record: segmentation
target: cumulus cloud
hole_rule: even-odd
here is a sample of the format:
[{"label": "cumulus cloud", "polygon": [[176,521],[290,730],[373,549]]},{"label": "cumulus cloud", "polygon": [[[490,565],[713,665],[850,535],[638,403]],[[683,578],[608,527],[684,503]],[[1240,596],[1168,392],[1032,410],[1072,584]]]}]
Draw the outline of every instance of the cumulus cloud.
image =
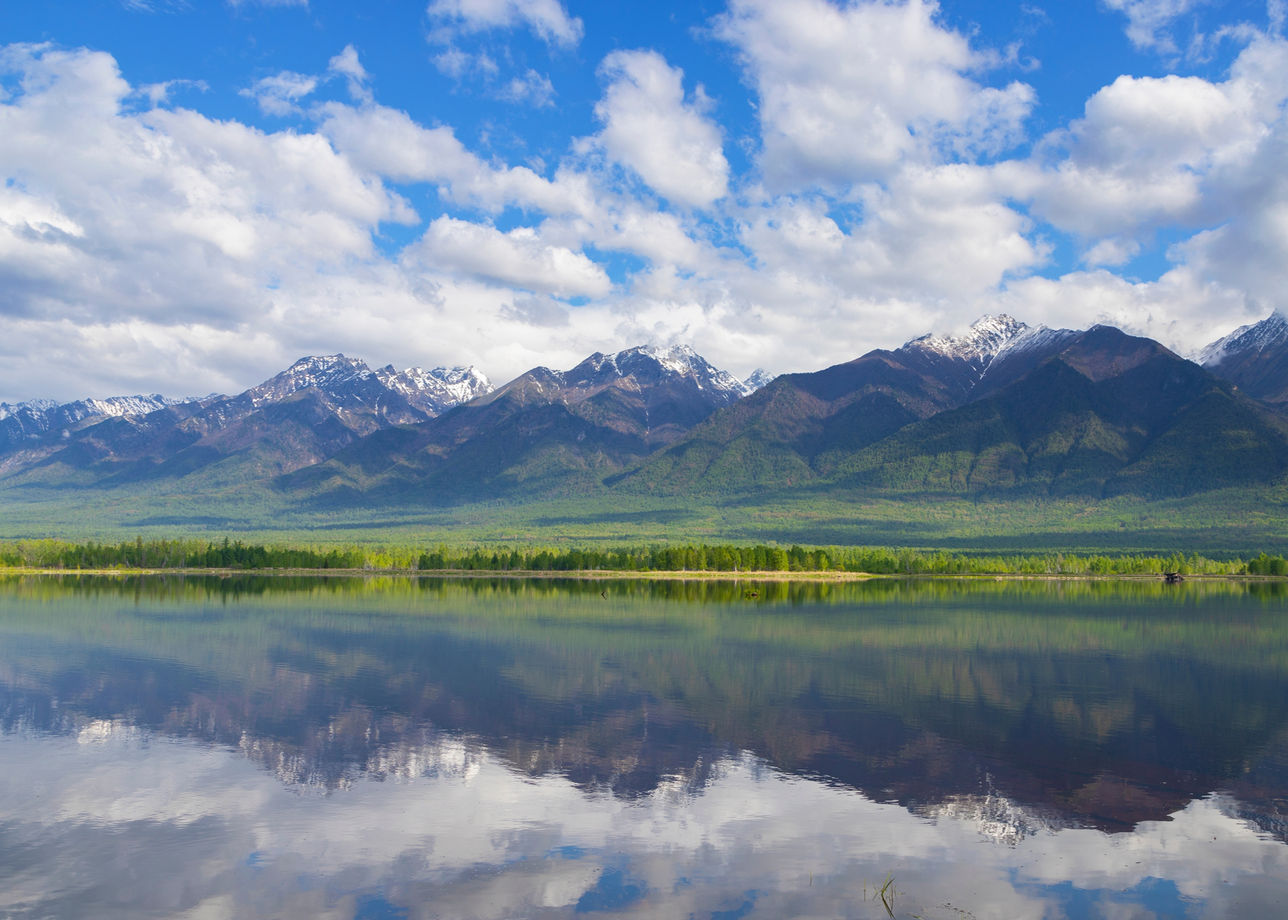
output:
[{"label": "cumulus cloud", "polygon": [[493,227],[444,216],[432,222],[421,240],[405,252],[404,259],[411,265],[498,282],[531,291],[564,297],[603,296],[609,292],[612,284],[603,270],[583,254],[565,247],[547,244],[534,228],[522,227],[504,233]]},{"label": "cumulus cloud", "polygon": [[681,71],[668,65],[663,56],[651,51],[618,51],[607,56],[600,68],[609,83],[594,112],[604,126],[597,139],[611,158],[629,168],[658,193],[679,204],[704,207],[727,194],[729,167],[722,150],[721,130],[705,114],[710,105],[700,90],[693,99],[685,101]]},{"label": "cumulus cloud", "polygon": [[580,19],[570,16],[564,6],[557,0],[433,0],[428,7],[429,16],[450,29],[466,32],[475,32],[501,28],[527,27],[545,42],[569,47],[578,44],[583,34],[583,25]]},{"label": "cumulus cloud", "polygon": [[142,322],[179,326],[194,323],[231,330],[263,311],[271,287],[373,255],[372,233],[382,222],[408,220],[406,204],[356,169],[317,134],[267,134],[234,122],[215,121],[188,110],[131,111],[122,105],[131,92],[108,54],[11,45],[0,54],[0,68],[21,75],[21,89],[0,103],[0,173],[8,180],[0,200],[0,287],[7,291],[0,309],[11,316],[39,317],[49,323],[71,320],[88,325]]},{"label": "cumulus cloud", "polygon": [[[1011,285],[1009,293],[1041,294],[1037,305],[1081,299],[1083,309],[1187,351],[1206,343],[1221,324],[1260,318],[1281,302],[1280,272],[1288,254],[1283,214],[1288,212],[1288,186],[1280,166],[1288,152],[1288,126],[1283,115],[1288,99],[1288,42],[1263,36],[1252,41],[1236,58],[1225,81],[1215,82],[1196,77],[1120,77],[1088,99],[1083,118],[1044,140],[1035,159],[998,166],[999,186],[1011,197],[1029,201],[1032,214],[1084,241],[1083,263],[1090,267],[1121,265],[1138,256],[1163,229],[1185,229],[1192,234],[1166,250],[1175,267],[1155,282],[1133,283],[1105,272],[1073,273],[1058,282],[1035,281]],[[1068,293],[1052,294],[1051,283],[1062,285]]]},{"label": "cumulus cloud", "polygon": [[1274,128],[1288,92],[1288,45],[1259,43],[1240,56],[1228,81],[1218,84],[1196,77],[1121,77],[1092,96],[1080,121],[1047,139],[1047,168],[1039,173],[1027,173],[1041,158],[1016,171],[1017,193],[1032,195],[1037,212],[1055,224],[1091,238],[1127,233],[1164,222],[1209,220],[1207,185],[1223,172],[1242,171]]},{"label": "cumulus cloud", "polygon": [[796,272],[836,286],[839,291],[861,291],[871,297],[960,302],[993,292],[1005,278],[1041,264],[1045,254],[1027,238],[1028,219],[1000,202],[989,170],[964,164],[934,167],[907,167],[886,186],[868,185],[861,191],[864,220],[845,231],[827,212],[827,202],[821,199],[786,199],[766,208],[743,236],[762,266],[776,271]]},{"label": "cumulus cloud", "polygon": [[908,158],[932,159],[940,149],[1003,151],[1022,135],[1022,124],[1036,99],[1030,86],[1017,82],[1000,89],[981,86],[967,75],[988,63],[987,57],[973,51],[966,38],[936,22],[937,4],[920,0],[899,3],[861,2],[839,6],[826,0],[733,0],[729,12],[718,20],[715,34],[737,47],[748,76],[758,92],[765,176],[772,189],[792,190],[815,185],[831,187],[886,177]]},{"label": "cumulus cloud", "polygon": [[[1111,321],[1186,350],[1280,304],[1280,268],[1288,258],[1288,186],[1281,165],[1288,156],[1288,42],[1265,34],[1247,40],[1225,76],[1118,77],[1089,96],[1081,115],[1026,147],[1035,90],[1021,82],[989,84],[982,75],[1007,61],[946,26],[926,0],[735,0],[711,32],[736,49],[750,97],[716,104],[678,67],[654,50],[613,51],[598,66],[602,92],[580,132],[511,161],[468,147],[459,128],[380,104],[357,48],[348,44],[311,74],[282,71],[245,90],[263,112],[293,116],[292,131],[264,130],[169,105],[167,85],[131,87],[110,54],[23,44],[0,48],[0,343],[3,397],[106,395],[129,387],[173,393],[253,384],[304,352],[345,352],[409,364],[478,362],[498,380],[538,363],[569,367],[590,351],[645,341],[689,343],[731,372],[809,370],[1004,308],[1025,320],[1072,326]],[[480,94],[532,107],[551,104],[551,78],[467,34],[494,28],[528,28],[563,47],[582,29],[562,5],[443,0],[429,9],[447,36],[434,63],[455,79],[477,80]],[[734,137],[754,158],[744,173],[731,163],[719,119],[744,102],[752,104],[758,140]],[[61,394],[30,390],[40,376],[28,349],[61,356],[74,368]],[[1055,278],[1051,262],[1070,242],[1077,255]],[[1141,281],[1122,274],[1163,262]],[[94,342],[112,342],[111,361]],[[392,234],[391,222],[419,228]]]},{"label": "cumulus cloud", "polygon": [[537,209],[549,214],[585,212],[592,207],[592,193],[584,178],[565,171],[549,181],[526,166],[494,168],[466,149],[450,127],[425,128],[403,112],[382,106],[353,107],[337,104],[323,106],[320,130],[356,167],[399,182],[429,182],[442,184],[450,198],[497,212],[507,206]]}]

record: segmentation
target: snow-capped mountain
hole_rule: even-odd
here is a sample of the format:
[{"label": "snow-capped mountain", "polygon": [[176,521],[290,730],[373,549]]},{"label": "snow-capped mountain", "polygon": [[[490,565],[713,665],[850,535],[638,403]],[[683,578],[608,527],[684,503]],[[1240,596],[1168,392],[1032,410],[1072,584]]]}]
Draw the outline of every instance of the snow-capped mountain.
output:
[{"label": "snow-capped mountain", "polygon": [[1288,404],[1288,318],[1277,309],[1261,322],[1244,326],[1202,349],[1196,360],[1213,373],[1232,382],[1247,395],[1274,404]]},{"label": "snow-capped mountain", "polygon": [[1267,318],[1256,323],[1242,326],[1200,350],[1196,359],[1199,364],[1209,367],[1219,365],[1230,356],[1259,354],[1269,349],[1285,347],[1288,343],[1288,317],[1276,309]]},{"label": "snow-capped mountain", "polygon": [[357,492],[355,471],[360,470],[364,486],[398,494],[411,490],[441,499],[447,496],[494,497],[520,491],[536,493],[594,488],[660,446],[671,443],[715,411],[741,400],[746,387],[732,375],[716,368],[689,347],[638,346],[611,354],[595,353],[567,371],[538,367],[450,412],[408,430],[367,436],[317,469],[292,477],[291,485],[304,490],[336,490],[349,494]]},{"label": "snow-capped mountain", "polygon": [[78,470],[92,465],[116,475],[147,476],[184,474],[213,464],[238,465],[229,458],[242,457],[250,466],[249,475],[268,475],[319,462],[359,437],[387,427],[420,423],[492,387],[485,377],[473,368],[395,371],[391,366],[375,372],[360,360],[338,354],[302,358],[282,372],[235,396],[216,395],[197,400],[174,401],[157,396],[87,400],[62,406],[40,403],[6,406],[0,421],[0,451],[7,455],[0,472],[50,460]]},{"label": "snow-capped mountain", "polygon": [[994,391],[1028,372],[1079,334],[1074,330],[1050,328],[1044,325],[1030,326],[1006,314],[982,316],[961,336],[926,335],[911,340],[897,350],[896,354],[921,356],[935,364],[934,374],[959,393],[957,400],[975,399]]},{"label": "snow-capped mountain", "polygon": [[400,395],[414,408],[430,417],[493,389],[490,381],[474,367],[438,368],[429,371],[416,367],[400,371],[389,365],[374,371],[362,360],[336,355],[303,357],[289,368],[242,394],[256,407],[286,399],[301,391],[312,389],[325,393],[333,399],[363,401],[378,400],[384,391]]},{"label": "snow-capped mountain", "polygon": [[660,383],[664,381],[685,382],[710,396],[716,404],[725,404],[734,401],[747,393],[744,384],[731,374],[713,366],[689,346],[681,345],[666,347],[640,345],[612,354],[595,353],[571,370],[554,373],[569,387],[577,389],[602,387],[615,381],[630,378],[644,385]]},{"label": "snow-capped mountain", "polygon": [[1030,326],[1006,314],[984,316],[972,324],[966,332],[959,336],[928,334],[910,340],[902,347],[931,353],[972,363],[986,365],[1012,341],[1030,331]]},{"label": "snow-capped mountain", "polygon": [[460,366],[449,368],[438,367],[431,370],[415,367],[399,371],[390,364],[375,371],[378,379],[388,388],[403,395],[413,405],[433,415],[440,414],[450,408],[492,391],[495,387],[486,376],[473,366]]},{"label": "snow-capped mountain", "polygon": [[778,376],[768,372],[762,368],[756,368],[751,375],[744,380],[742,386],[745,395],[749,395],[760,389],[774,380]]},{"label": "snow-capped mountain", "polygon": [[52,400],[36,400],[15,404],[0,403],[0,450],[11,448],[23,442],[36,440],[51,434],[58,435],[101,419],[140,416],[160,409],[185,402],[153,394],[147,395],[119,396],[102,399],[86,399],[60,404]]},{"label": "snow-capped mountain", "polygon": [[257,408],[267,403],[281,401],[304,389],[316,389],[337,395],[357,382],[377,380],[373,371],[361,360],[349,358],[342,354],[324,356],[313,356],[302,358],[285,370],[241,394]]}]

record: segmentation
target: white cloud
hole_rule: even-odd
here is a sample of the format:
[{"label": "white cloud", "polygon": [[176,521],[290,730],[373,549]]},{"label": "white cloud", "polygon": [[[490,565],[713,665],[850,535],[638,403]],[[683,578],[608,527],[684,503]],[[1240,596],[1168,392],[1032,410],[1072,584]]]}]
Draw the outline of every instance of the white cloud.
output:
[{"label": "white cloud", "polygon": [[495,79],[499,72],[499,65],[486,53],[471,54],[452,45],[433,57],[433,62],[439,71],[459,82],[466,76],[474,73],[482,75],[485,80]]},{"label": "white cloud", "polygon": [[1134,46],[1141,49],[1175,53],[1179,50],[1170,31],[1174,23],[1200,6],[1208,0],[1102,0],[1108,8],[1122,12],[1128,19],[1126,33]]},{"label": "white cloud", "polygon": [[972,50],[966,38],[936,23],[937,4],[923,0],[900,2],[856,2],[839,6],[825,0],[732,0],[730,12],[718,20],[716,34],[738,48],[749,78],[758,92],[765,179],[773,190],[793,190],[815,185],[831,187],[886,177],[909,158],[930,160],[942,149],[1003,151],[1021,136],[1022,123],[1035,101],[1031,87],[1015,82],[1003,89],[983,87],[966,75],[989,62]]},{"label": "white cloud", "polygon": [[[786,279],[816,289],[795,309],[799,318],[811,317],[820,325],[833,321],[825,312],[848,300],[872,319],[889,301],[921,302],[936,309],[975,309],[980,299],[993,295],[1007,278],[1026,273],[1043,262],[1047,254],[1029,239],[1029,220],[999,201],[994,176],[988,168],[964,165],[930,167],[908,166],[885,185],[869,184],[857,191],[863,219],[844,227],[829,212],[829,200],[819,197],[783,198],[749,213],[743,241],[754,255],[758,274]],[[870,306],[857,307],[853,298],[865,299]]]},{"label": "white cloud", "polygon": [[361,63],[356,49],[350,43],[340,53],[331,58],[328,64],[328,73],[345,79],[351,97],[360,102],[372,102],[372,97],[369,85],[369,75]]},{"label": "white cloud", "polygon": [[1057,279],[1033,277],[1011,283],[996,303],[1031,323],[1040,322],[1059,327],[1084,328],[1093,323],[1111,324],[1132,333],[1152,337],[1182,354],[1191,353],[1239,324],[1264,318],[1265,312],[1258,313],[1242,291],[1206,281],[1187,268],[1177,267],[1156,281],[1132,282],[1103,269],[1072,272]]},{"label": "white cloud", "polygon": [[[998,167],[999,182],[1010,196],[1030,201],[1033,214],[1086,241],[1085,265],[1118,265],[1136,256],[1164,228],[1188,228],[1194,235],[1167,250],[1176,267],[1156,282],[1135,284],[1105,273],[1073,273],[1056,282],[1036,281],[1010,287],[1014,291],[1040,292],[1047,303],[1058,289],[1082,298],[1082,314],[1098,310],[1106,321],[1117,321],[1186,351],[1203,344],[1229,318],[1257,319],[1282,302],[1282,266],[1288,260],[1288,186],[1281,167],[1288,152],[1288,125],[1283,114],[1288,98],[1288,42],[1260,36],[1239,53],[1224,83],[1171,75],[1160,78],[1120,77],[1087,101],[1084,118],[1046,140],[1037,160]],[[1085,325],[1072,319],[1077,310],[1068,310],[1066,323]]]},{"label": "white cloud", "polygon": [[1030,166],[1018,167],[1014,173],[1017,195],[1033,198],[1036,212],[1057,225],[1089,238],[1128,233],[1165,223],[1207,220],[1211,196],[1205,192],[1212,178],[1224,171],[1243,167],[1272,128],[1288,87],[1277,80],[1288,75],[1288,55],[1279,47],[1270,75],[1262,68],[1252,77],[1237,75],[1220,85],[1195,77],[1134,78],[1124,76],[1097,92],[1086,104],[1085,117],[1047,140],[1047,149],[1063,154],[1042,172],[1029,172]]},{"label": "white cloud", "polygon": [[[985,86],[979,74],[1000,60],[944,26],[931,2],[735,1],[715,31],[736,46],[757,98],[763,174],[733,175],[714,106],[681,70],[653,51],[618,51],[603,59],[597,135],[544,146],[523,166],[472,151],[452,125],[428,123],[377,102],[357,48],[347,45],[316,75],[282,73],[247,91],[262,107],[300,116],[292,131],[268,132],[167,105],[165,88],[130,87],[109,54],[23,45],[0,49],[0,67],[16,76],[0,96],[0,341],[16,341],[0,382],[3,397],[107,395],[130,387],[178,394],[254,383],[305,352],[339,352],[410,364],[478,362],[498,380],[538,362],[569,367],[587,352],[646,341],[685,341],[733,372],[810,370],[1003,308],[1029,321],[1076,326],[1110,320],[1184,350],[1278,305],[1288,248],[1287,42],[1262,35],[1246,44],[1225,78],[1120,77],[1090,97],[1081,118],[1041,140],[1032,156],[1007,160],[1036,101],[1028,85]],[[480,81],[481,93],[540,107],[554,94],[549,77],[505,57],[507,83],[496,61],[476,46],[439,48],[440,67]],[[1156,236],[1176,239],[1164,277],[1134,283],[1104,269],[1157,253]],[[1027,277],[1050,259],[1052,234],[1071,233],[1083,268],[1053,279]],[[25,348],[56,355],[72,369],[51,395]],[[499,26],[534,26],[510,4],[486,5]],[[421,225],[418,241],[401,251],[389,222]],[[479,215],[513,226],[511,207],[531,226],[502,232]],[[324,80],[347,101],[313,101]],[[481,24],[485,6],[458,4]],[[614,253],[614,284],[600,262]],[[558,298],[592,298],[573,308]]]},{"label": "white cloud", "polygon": [[538,108],[547,108],[554,104],[555,90],[549,78],[529,68],[523,75],[512,78],[497,91],[498,98],[517,104],[525,104]]},{"label": "white cloud", "polygon": [[321,132],[358,168],[396,181],[431,182],[443,185],[452,199],[494,211],[513,205],[553,214],[584,212],[592,207],[592,193],[583,177],[560,171],[551,182],[527,167],[492,167],[466,149],[449,127],[426,128],[413,121],[406,113],[378,105],[359,108],[330,103],[322,108]]},{"label": "white cloud", "polygon": [[[0,54],[0,66],[22,77],[22,90],[0,103],[0,175],[7,179],[0,206],[0,312],[29,321],[138,329],[145,325],[243,330],[263,312],[272,288],[374,256],[371,234],[382,222],[409,219],[405,205],[371,178],[358,172],[319,135],[289,133],[267,134],[231,121],[214,121],[189,110],[133,112],[121,106],[131,93],[108,54],[11,45]],[[93,365],[102,358],[84,338],[86,357],[70,367]],[[156,364],[139,364],[165,377]]]},{"label": "white cloud", "polygon": [[498,282],[531,291],[565,297],[607,295],[612,284],[603,270],[583,254],[565,247],[547,244],[533,228],[521,227],[505,233],[492,227],[444,216],[432,222],[421,240],[405,251],[404,258],[411,266]]},{"label": "white cloud", "polygon": [[241,91],[241,94],[253,99],[265,114],[283,116],[300,113],[299,100],[311,94],[318,86],[318,79],[313,76],[287,71],[283,71],[278,74],[260,79],[251,87]]},{"label": "white cloud", "polygon": [[668,65],[659,53],[648,51],[618,51],[607,56],[600,69],[610,82],[594,112],[604,126],[597,139],[611,158],[629,167],[658,193],[679,204],[706,207],[727,193],[729,166],[722,150],[721,131],[704,113],[709,105],[700,90],[693,100],[685,102],[681,71]]},{"label": "white cloud", "polygon": [[583,34],[582,20],[571,16],[558,0],[433,0],[428,7],[428,16],[462,32],[474,32],[500,28],[528,27],[545,42],[566,46],[576,46]]}]

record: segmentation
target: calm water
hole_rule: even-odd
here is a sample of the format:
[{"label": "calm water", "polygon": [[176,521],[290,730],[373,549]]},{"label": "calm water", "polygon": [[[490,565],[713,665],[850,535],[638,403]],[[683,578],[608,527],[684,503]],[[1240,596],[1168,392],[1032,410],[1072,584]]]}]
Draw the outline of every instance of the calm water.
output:
[{"label": "calm water", "polygon": [[641,917],[1103,918],[1288,916],[1288,597],[1282,586],[879,582],[843,586],[489,581],[42,578],[0,580],[0,917]]}]

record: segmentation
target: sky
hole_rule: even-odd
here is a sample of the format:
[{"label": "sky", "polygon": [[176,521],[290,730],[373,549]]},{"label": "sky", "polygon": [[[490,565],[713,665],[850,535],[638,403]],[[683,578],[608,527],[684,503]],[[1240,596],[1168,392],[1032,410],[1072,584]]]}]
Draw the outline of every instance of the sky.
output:
[{"label": "sky", "polygon": [[314,0],[66,0],[0,6],[0,401],[158,392],[173,397],[245,390],[305,355],[344,353],[374,366],[476,366],[499,384],[538,364],[569,369],[587,355],[645,344],[686,344],[735,375],[815,370],[928,332],[953,333],[983,314],[1006,312],[1028,323],[1080,329],[1101,321],[1156,338],[1183,355],[1282,306],[1288,251],[1288,0],[716,0],[592,3],[575,0],[439,0],[361,4]]}]

